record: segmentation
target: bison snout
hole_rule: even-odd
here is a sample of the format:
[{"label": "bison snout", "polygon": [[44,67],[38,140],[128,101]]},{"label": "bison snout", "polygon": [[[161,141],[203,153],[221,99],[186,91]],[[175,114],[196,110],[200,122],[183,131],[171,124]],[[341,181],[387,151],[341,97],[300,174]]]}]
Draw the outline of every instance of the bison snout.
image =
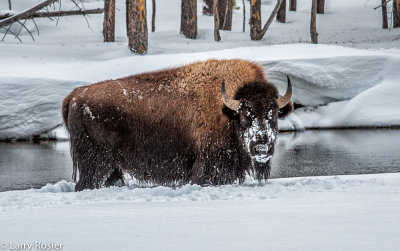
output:
[{"label": "bison snout", "polygon": [[254,155],[267,155],[267,154],[269,150],[269,149],[267,144],[257,144],[253,145],[253,146],[251,150],[251,154]]}]

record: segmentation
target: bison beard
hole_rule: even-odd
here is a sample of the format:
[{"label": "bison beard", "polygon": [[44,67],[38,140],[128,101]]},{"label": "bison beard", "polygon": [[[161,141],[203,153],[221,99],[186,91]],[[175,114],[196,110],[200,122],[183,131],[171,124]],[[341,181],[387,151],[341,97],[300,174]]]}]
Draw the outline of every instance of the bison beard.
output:
[{"label": "bison beard", "polygon": [[[122,180],[123,172],[127,172],[140,181],[149,182],[161,185],[169,185],[174,182],[219,185],[244,180],[247,171],[260,179],[269,177],[269,161],[261,162],[254,161],[251,148],[268,151],[268,156],[272,156],[275,139],[268,135],[261,134],[254,137],[255,142],[245,142],[245,134],[252,125],[276,134],[277,130],[277,118],[285,116],[293,110],[292,102],[286,102],[286,106],[280,110],[279,96],[275,86],[267,82],[261,67],[254,63],[241,60],[209,60],[171,69],[136,75],[77,88],[64,99],[62,111],[65,124],[70,134],[74,181],[79,170],[79,180],[76,186],[76,191],[114,185]],[[226,98],[233,97],[232,102],[238,105],[236,110],[227,107],[221,97],[221,84],[223,77],[227,83]],[[248,124],[242,125],[242,116],[247,116]],[[261,147],[249,147],[258,143]]]}]

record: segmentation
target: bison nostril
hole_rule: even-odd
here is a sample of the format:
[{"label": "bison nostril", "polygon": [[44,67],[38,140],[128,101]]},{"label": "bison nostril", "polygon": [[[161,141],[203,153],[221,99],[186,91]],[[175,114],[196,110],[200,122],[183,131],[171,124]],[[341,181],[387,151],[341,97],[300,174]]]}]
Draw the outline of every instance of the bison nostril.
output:
[{"label": "bison nostril", "polygon": [[267,154],[269,149],[267,144],[257,144],[252,147],[252,154],[257,155],[265,155]]}]

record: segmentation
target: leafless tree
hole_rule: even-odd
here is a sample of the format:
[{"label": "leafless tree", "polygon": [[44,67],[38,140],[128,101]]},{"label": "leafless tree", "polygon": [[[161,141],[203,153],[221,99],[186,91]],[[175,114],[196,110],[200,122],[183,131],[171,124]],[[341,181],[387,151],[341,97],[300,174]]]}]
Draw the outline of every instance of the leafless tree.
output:
[{"label": "leafless tree", "polygon": [[126,0],[126,20],[128,40],[128,45],[130,50],[135,53],[140,54],[144,54],[147,52],[148,44],[148,37],[146,15],[146,0]]},{"label": "leafless tree", "polygon": [[[61,0],[42,0],[41,2],[21,12],[15,13],[8,13],[0,15],[0,29],[5,30],[5,32],[1,40],[2,42],[8,34],[14,35],[22,44],[22,40],[19,36],[22,30],[25,29],[34,41],[34,37],[32,33],[26,26],[28,20],[32,21],[39,36],[39,27],[36,25],[35,18],[52,17],[57,17],[57,22],[59,17],[65,16],[78,15],[83,15],[86,19],[85,15],[90,14],[99,14],[104,12],[104,8],[92,9],[86,9],[81,1],[82,0],[71,0],[75,5],[79,9],[75,10],[66,10],[68,11],[61,10]],[[55,4],[55,2],[59,2],[59,11],[48,11],[50,5]],[[20,26],[19,31],[13,32],[11,28],[14,23],[18,23]],[[11,1],[9,1],[9,8],[11,8]]]},{"label": "leafless tree", "polygon": [[214,0],[213,6],[214,20],[214,40],[216,41],[220,41],[221,39],[219,31],[220,24],[219,17],[219,0]]},{"label": "leafless tree", "polygon": [[151,28],[152,32],[155,32],[155,24],[156,8],[156,0],[152,0],[152,30]]},{"label": "leafless tree", "polygon": [[383,18],[382,27],[383,29],[387,29],[388,27],[387,9],[387,0],[381,0],[382,4],[381,6],[382,8],[382,20]]},{"label": "leafless tree", "polygon": [[243,8],[243,28],[242,29],[244,33],[245,31],[245,27],[246,13],[245,6],[245,2],[246,1],[242,0]]},{"label": "leafless tree", "polygon": [[104,15],[103,28],[103,32],[104,42],[114,42],[115,40],[115,0],[104,0]]},{"label": "leafless tree", "polygon": [[205,6],[203,6],[203,8],[202,12],[204,15],[208,15],[212,16],[213,14],[213,9],[214,1],[212,0],[203,0],[204,4],[205,2]]},{"label": "leafless tree", "polygon": [[251,2],[251,6],[250,27],[250,34],[251,40],[261,40],[265,34],[269,27],[272,22],[277,14],[279,8],[283,2],[283,0],[277,0],[277,2],[269,18],[261,30],[261,0],[252,0]]},{"label": "leafless tree", "polygon": [[283,1],[279,9],[278,10],[276,18],[278,22],[285,23],[286,21],[286,0],[283,0]]},{"label": "leafless tree", "polygon": [[181,19],[180,32],[186,36],[188,38],[195,39],[197,35],[197,0],[182,0],[181,5]]},{"label": "leafless tree", "polygon": [[296,11],[297,3],[297,1],[295,0],[290,0],[289,5],[289,11]]},{"label": "leafless tree", "polygon": [[312,43],[318,43],[318,34],[316,28],[316,21],[317,5],[317,1],[319,0],[312,0],[312,4],[311,15],[310,29],[311,39]]},{"label": "leafless tree", "polygon": [[400,26],[400,0],[393,0],[393,28],[399,28]]},{"label": "leafless tree", "polygon": [[219,25],[220,30],[231,30],[232,28],[232,0],[219,0],[218,3],[219,22],[220,26]]},{"label": "leafless tree", "polygon": [[317,13],[320,14],[324,14],[325,2],[325,0],[318,0],[317,3]]}]

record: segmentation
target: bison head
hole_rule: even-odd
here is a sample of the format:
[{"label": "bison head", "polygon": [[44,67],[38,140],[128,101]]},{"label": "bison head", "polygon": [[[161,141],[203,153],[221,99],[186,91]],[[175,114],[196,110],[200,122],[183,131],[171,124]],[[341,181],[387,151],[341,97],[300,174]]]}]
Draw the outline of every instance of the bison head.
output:
[{"label": "bison head", "polygon": [[276,88],[273,84],[266,82],[254,82],[248,83],[240,88],[236,93],[234,98],[229,97],[226,92],[223,80],[221,89],[223,101],[225,105],[223,112],[234,121],[235,129],[239,144],[243,147],[244,151],[247,152],[251,160],[252,168],[249,173],[254,177],[260,180],[268,178],[270,171],[270,160],[274,151],[274,147],[278,131],[277,122],[278,118],[284,117],[290,113],[293,109],[293,105],[290,100],[292,95],[292,89],[290,79],[288,76],[288,87],[285,95],[280,98]]}]

